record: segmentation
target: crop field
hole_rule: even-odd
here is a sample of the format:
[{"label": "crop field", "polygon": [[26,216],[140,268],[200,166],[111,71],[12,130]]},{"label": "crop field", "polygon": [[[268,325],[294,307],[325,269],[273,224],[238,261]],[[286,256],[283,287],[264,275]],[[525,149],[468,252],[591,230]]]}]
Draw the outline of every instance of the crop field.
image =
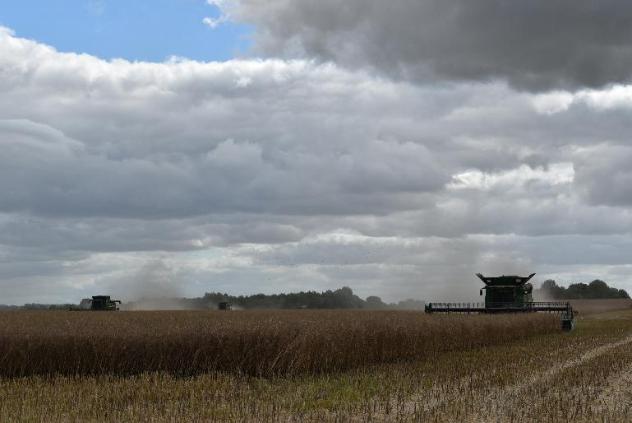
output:
[{"label": "crop field", "polygon": [[569,301],[574,309],[581,314],[584,315],[620,310],[632,309],[632,299],[589,299],[587,300],[571,300]]},{"label": "crop field", "polygon": [[560,333],[558,317],[545,315],[499,316],[427,316],[417,312],[292,311],[288,312],[131,312],[127,313],[11,312],[0,314],[0,421],[391,421],[632,421],[632,311],[625,310],[581,316],[573,333]]},{"label": "crop field", "polygon": [[498,344],[537,334],[556,332],[559,325],[554,317],[543,315],[515,316],[499,319],[489,316],[428,316],[418,312],[368,311],[321,311],[173,312],[8,312],[0,316],[3,323],[0,327],[0,376],[12,377],[39,375],[62,374],[74,376],[103,374],[126,375],[154,371],[161,371],[182,376],[218,371],[255,376],[286,376],[340,371],[362,366],[433,357],[442,352]]}]

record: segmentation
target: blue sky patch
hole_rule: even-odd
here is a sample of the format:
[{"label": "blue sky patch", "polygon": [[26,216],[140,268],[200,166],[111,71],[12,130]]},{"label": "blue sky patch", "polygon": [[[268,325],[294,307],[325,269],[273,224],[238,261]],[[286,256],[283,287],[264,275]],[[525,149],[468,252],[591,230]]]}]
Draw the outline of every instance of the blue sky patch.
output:
[{"label": "blue sky patch", "polygon": [[63,52],[86,53],[107,59],[118,58],[142,61],[163,61],[171,56],[176,56],[205,61],[223,61],[243,55],[249,49],[251,28],[245,25],[222,21],[213,28],[203,21],[216,22],[221,16],[220,10],[203,0],[34,0],[22,0],[18,2],[6,2],[0,9],[0,24],[15,31],[17,36],[48,44]]}]

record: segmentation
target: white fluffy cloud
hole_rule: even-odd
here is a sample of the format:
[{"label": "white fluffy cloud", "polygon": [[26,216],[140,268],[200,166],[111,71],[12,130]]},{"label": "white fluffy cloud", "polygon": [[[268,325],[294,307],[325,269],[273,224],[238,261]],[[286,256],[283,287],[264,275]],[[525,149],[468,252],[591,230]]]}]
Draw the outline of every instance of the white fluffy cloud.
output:
[{"label": "white fluffy cloud", "polygon": [[503,82],[424,84],[387,79],[364,71],[308,60],[257,59],[210,63],[176,59],[163,63],[106,61],[88,55],[65,54],[2,29],[0,38],[0,303],[74,301],[95,291],[119,289],[153,263],[159,263],[185,296],[215,290],[241,293],[303,289],[328,289],[347,284],[363,295],[379,294],[390,300],[407,297],[464,299],[478,292],[473,272],[537,272],[579,281],[600,275],[626,287],[630,266],[617,249],[629,243],[630,212],[629,171],[630,87],[623,85],[600,90],[557,91],[535,95],[517,92]]}]

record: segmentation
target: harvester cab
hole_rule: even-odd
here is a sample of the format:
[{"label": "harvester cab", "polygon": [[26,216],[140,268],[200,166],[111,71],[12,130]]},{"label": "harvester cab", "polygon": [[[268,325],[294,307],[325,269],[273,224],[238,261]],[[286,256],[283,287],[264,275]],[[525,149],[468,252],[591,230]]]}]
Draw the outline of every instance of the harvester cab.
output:
[{"label": "harvester cab", "polygon": [[100,295],[97,296],[92,296],[92,298],[90,306],[90,310],[95,311],[116,311],[120,309],[117,304],[121,304],[121,300],[111,300],[110,296]]},{"label": "harvester cab", "polygon": [[561,326],[564,331],[570,331],[575,327],[574,312],[569,302],[534,302],[532,297],[533,287],[528,281],[534,277],[535,273],[525,277],[519,276],[508,276],[486,277],[479,273],[475,275],[486,285],[481,289],[480,294],[485,290],[485,303],[428,303],[425,307],[425,313],[508,313],[531,312],[542,312],[555,313],[561,315]]}]

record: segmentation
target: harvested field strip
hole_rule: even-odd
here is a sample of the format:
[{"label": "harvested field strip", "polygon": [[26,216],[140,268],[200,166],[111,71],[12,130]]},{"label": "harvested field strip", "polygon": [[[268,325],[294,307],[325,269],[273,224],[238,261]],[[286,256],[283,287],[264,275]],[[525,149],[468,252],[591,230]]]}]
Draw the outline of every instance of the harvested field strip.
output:
[{"label": "harvested field strip", "polygon": [[[407,365],[401,369],[394,367],[390,372],[392,378],[400,380],[398,388],[390,388],[385,382],[383,392],[394,392],[389,399],[380,399],[381,406],[370,414],[371,421],[391,421],[398,419],[405,421],[523,421],[509,418],[518,415],[525,419],[531,418],[535,421],[561,421],[546,419],[546,408],[539,414],[532,412],[539,399],[549,397],[542,392],[542,386],[547,386],[565,380],[565,374],[575,368],[584,368],[616,351],[629,349],[632,326],[629,312],[626,319],[610,319],[582,324],[579,330],[571,334],[541,336],[477,350],[439,356],[432,362]],[[354,421],[368,421],[366,415]]]},{"label": "harvested field strip", "polygon": [[595,411],[598,413],[619,413],[624,412],[628,416],[632,397],[632,360],[629,359],[625,361],[626,367],[612,375],[608,380],[602,391],[597,397]]},{"label": "harvested field strip", "polygon": [[[564,373],[571,372],[580,367],[592,368],[606,357],[610,356],[613,351],[627,347],[632,341],[632,333],[622,339],[608,343],[583,351],[580,357],[560,357],[560,362],[543,371],[533,373],[520,382],[506,387],[499,387],[493,390],[480,401],[479,410],[485,410],[485,413],[472,415],[473,421],[484,421],[499,415],[514,415],[521,407],[525,407],[524,399],[529,398],[529,408],[533,409],[537,405],[544,407],[548,401],[543,388],[552,385],[556,385],[557,378],[568,381],[568,377]],[[533,416],[520,412],[520,418],[525,419]],[[570,385],[566,390],[574,388]]]},{"label": "harvested field strip", "polygon": [[[627,342],[605,351],[580,365],[569,367],[544,384],[533,385],[524,391],[520,401],[515,401],[509,413],[516,421],[543,421],[542,416],[546,416],[546,421],[582,421],[586,422],[601,421],[632,421],[632,413],[630,391],[621,390],[621,383],[632,366],[632,352]],[[618,395],[612,397],[616,390]],[[528,403],[529,408],[524,410]]]},{"label": "harvested field strip", "polygon": [[362,366],[425,359],[450,351],[468,350],[484,346],[499,344],[540,334],[559,332],[559,319],[551,315],[490,316],[428,316],[417,312],[311,311],[263,311],[230,313],[216,312],[130,312],[126,313],[56,312],[0,312],[0,376],[13,377],[54,374],[81,375],[111,374],[124,375],[153,371],[161,371],[179,375],[188,375],[218,371],[260,376],[281,376],[335,372]]}]

